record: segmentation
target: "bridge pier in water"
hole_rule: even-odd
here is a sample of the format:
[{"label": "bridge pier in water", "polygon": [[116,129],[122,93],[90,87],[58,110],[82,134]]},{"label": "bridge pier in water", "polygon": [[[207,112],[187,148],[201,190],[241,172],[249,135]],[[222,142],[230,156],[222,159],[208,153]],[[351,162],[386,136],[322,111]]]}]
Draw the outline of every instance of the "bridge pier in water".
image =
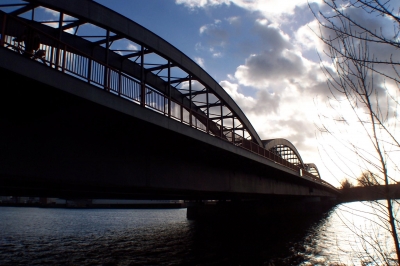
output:
[{"label": "bridge pier in water", "polygon": [[271,219],[278,217],[291,217],[320,215],[327,212],[337,205],[338,201],[334,198],[330,198],[310,197],[311,198],[299,199],[279,199],[279,198],[267,200],[243,201],[227,201],[205,202],[192,202],[188,204],[187,211],[187,218],[190,220],[213,219],[250,219],[254,218]]}]

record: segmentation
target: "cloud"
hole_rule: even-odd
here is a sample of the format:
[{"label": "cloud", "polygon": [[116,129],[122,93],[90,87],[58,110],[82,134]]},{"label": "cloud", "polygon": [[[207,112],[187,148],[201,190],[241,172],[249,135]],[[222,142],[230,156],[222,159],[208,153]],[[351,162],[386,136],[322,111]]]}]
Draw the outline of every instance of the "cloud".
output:
[{"label": "cloud", "polygon": [[222,53],[220,52],[216,52],[212,54],[213,59],[214,58],[218,58],[222,57]]},{"label": "cloud", "polygon": [[226,45],[228,38],[228,31],[221,26],[221,21],[217,20],[214,23],[201,26],[199,30],[200,35],[201,35],[206,38],[206,41],[208,45],[212,47],[216,47],[218,46],[223,47]]},{"label": "cloud", "polygon": [[227,21],[231,24],[236,25],[234,24],[239,24],[241,22],[241,18],[238,16],[234,16],[226,18],[226,22]]},{"label": "cloud", "polygon": [[236,84],[229,81],[224,81],[220,82],[220,84],[225,90],[235,101],[239,101],[246,104],[242,105],[244,107],[254,104],[254,100],[252,97],[246,96],[243,94],[239,92],[239,84]]},{"label": "cloud", "polygon": [[235,76],[239,81],[243,85],[256,87],[261,89],[268,86],[274,81],[278,81],[283,79],[287,80],[291,80],[304,74],[305,72],[302,58],[294,52],[289,50],[285,50],[279,53],[272,51],[265,52],[257,55],[252,55],[246,60],[245,64],[238,67],[236,71]]},{"label": "cloud", "polygon": [[316,146],[314,138],[315,134],[314,120],[316,119],[315,106],[313,102],[313,98],[303,93],[295,87],[287,90],[279,91],[273,93],[263,90],[258,90],[254,97],[243,95],[243,89],[240,84],[224,80],[220,84],[242,109],[258,133],[261,139],[285,138],[292,142],[299,151],[304,159],[309,162],[316,160]]},{"label": "cloud", "polygon": [[258,36],[261,44],[258,52],[247,57],[244,64],[238,66],[234,75],[240,84],[247,86],[251,86],[260,89],[264,89],[269,87],[276,82],[286,81],[293,84],[299,79],[303,79],[305,74],[306,76],[309,70],[312,66],[316,69],[317,65],[302,56],[298,49],[293,43],[292,39],[286,34],[277,25],[261,19],[255,21],[253,33]]},{"label": "cloud", "polygon": [[215,20],[214,23],[204,25],[199,28],[199,33],[203,40],[203,42],[196,43],[195,48],[196,52],[206,51],[210,54],[212,58],[219,58],[223,57],[224,50],[228,44],[229,36],[228,30],[224,27],[224,23],[220,20]]},{"label": "cloud", "polygon": [[277,24],[270,23],[264,19],[257,19],[253,30],[255,34],[259,37],[263,45],[263,49],[265,50],[280,51],[286,49],[290,49],[294,46],[291,43],[289,36],[282,31]]},{"label": "cloud", "polygon": [[[323,45],[323,43],[317,35],[319,31],[319,27],[317,20],[314,19],[314,20],[307,24],[301,26],[293,33],[295,42],[299,49],[303,51],[313,51],[316,55],[316,51],[322,51]],[[315,60],[319,60],[319,58],[315,58]]]},{"label": "cloud", "polygon": [[203,8],[209,6],[215,6],[224,4],[229,5],[231,1],[227,0],[175,0],[176,4],[182,4],[189,8],[193,9],[196,8]]},{"label": "cloud", "polygon": [[205,67],[205,63],[204,59],[199,57],[195,57],[194,60],[196,63],[204,69]]},{"label": "cloud", "polygon": [[268,17],[279,17],[283,14],[294,14],[296,6],[303,6],[308,4],[307,0],[288,0],[284,1],[278,0],[271,0],[267,1],[263,0],[251,0],[253,1],[245,0],[176,0],[175,3],[184,5],[190,9],[201,8],[215,7],[221,5],[228,5],[233,4],[239,7],[249,11],[263,14],[263,16]]},{"label": "cloud", "polygon": [[[53,17],[59,19],[60,15],[60,13],[61,12],[50,9],[42,7],[37,8],[40,9],[44,9],[45,13],[49,14]],[[63,16],[64,21],[65,20],[74,20],[77,19],[69,15],[65,14]]]},{"label": "cloud", "polygon": [[136,51],[140,51],[139,47],[138,46],[131,43],[129,43],[126,48],[128,50]]}]

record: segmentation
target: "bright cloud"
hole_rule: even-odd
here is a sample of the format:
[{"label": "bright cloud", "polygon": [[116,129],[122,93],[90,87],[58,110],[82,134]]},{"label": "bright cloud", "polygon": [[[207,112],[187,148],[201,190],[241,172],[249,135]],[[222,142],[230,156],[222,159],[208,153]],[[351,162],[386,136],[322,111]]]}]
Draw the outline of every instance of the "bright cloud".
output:
[{"label": "bright cloud", "polygon": [[229,5],[231,1],[227,0],[176,0],[176,3],[179,4],[183,4],[188,7],[191,8],[196,8],[210,6],[215,6],[225,4]]},{"label": "bright cloud", "polygon": [[226,5],[233,4],[250,11],[255,12],[259,12],[267,16],[273,15],[276,16],[283,13],[293,13],[296,6],[308,4],[306,0],[289,0],[285,1],[277,0],[271,0],[267,1],[263,0],[255,0],[251,1],[245,0],[176,0],[176,4],[182,4],[190,8],[203,8],[211,6],[215,6],[224,4]]},{"label": "bright cloud", "polygon": [[196,57],[194,58],[196,63],[203,68],[205,68],[205,64],[204,59],[199,57]]}]

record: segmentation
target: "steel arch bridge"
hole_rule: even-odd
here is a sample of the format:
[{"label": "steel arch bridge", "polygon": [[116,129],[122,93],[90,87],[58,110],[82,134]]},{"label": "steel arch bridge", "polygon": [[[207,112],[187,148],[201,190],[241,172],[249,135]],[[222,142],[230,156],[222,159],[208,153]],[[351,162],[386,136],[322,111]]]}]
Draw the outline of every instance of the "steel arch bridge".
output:
[{"label": "steel arch bridge", "polygon": [[304,164],[296,148],[288,140],[280,139],[262,141],[241,109],[215,80],[193,61],[173,46],[155,34],[125,17],[93,1],[83,0],[58,1],[54,0],[16,0],[9,4],[0,4],[0,46],[20,54],[28,59],[35,60],[53,69],[75,77],[112,94],[117,95],[135,104],[139,105],[228,142],[236,146],[241,147],[293,170],[309,178],[322,183],[317,167],[313,164]]}]

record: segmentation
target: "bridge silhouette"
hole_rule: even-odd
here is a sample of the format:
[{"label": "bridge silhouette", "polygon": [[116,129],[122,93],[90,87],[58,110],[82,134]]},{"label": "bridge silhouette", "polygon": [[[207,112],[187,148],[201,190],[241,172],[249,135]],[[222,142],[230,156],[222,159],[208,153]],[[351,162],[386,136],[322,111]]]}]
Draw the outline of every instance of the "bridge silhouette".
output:
[{"label": "bridge silhouette", "polygon": [[173,199],[227,199],[316,198],[335,198],[339,191],[322,179],[315,164],[304,162],[294,145],[285,139],[262,140],[240,108],[214,79],[193,61],[169,43],[131,20],[95,2],[88,0],[57,1],[53,0],[28,0],[0,6],[0,70],[2,89],[1,106],[0,193],[4,195],[44,196],[78,198],[130,198]]}]

